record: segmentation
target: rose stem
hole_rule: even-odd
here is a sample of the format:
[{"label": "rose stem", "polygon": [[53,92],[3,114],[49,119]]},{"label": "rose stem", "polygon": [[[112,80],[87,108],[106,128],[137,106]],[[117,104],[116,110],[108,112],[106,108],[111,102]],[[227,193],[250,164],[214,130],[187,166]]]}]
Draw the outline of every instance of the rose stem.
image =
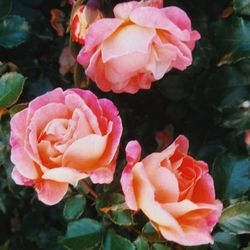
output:
[{"label": "rose stem", "polygon": [[96,199],[97,198],[97,194],[96,193],[91,187],[88,183],[83,180],[81,180],[81,182],[87,189],[92,196]]}]

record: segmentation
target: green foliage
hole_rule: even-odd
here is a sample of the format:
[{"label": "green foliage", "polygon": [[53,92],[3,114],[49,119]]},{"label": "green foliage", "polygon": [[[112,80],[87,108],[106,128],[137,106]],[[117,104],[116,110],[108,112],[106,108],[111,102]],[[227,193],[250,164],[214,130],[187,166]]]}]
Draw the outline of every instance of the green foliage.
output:
[{"label": "green foliage", "polygon": [[240,246],[240,242],[237,236],[224,232],[217,232],[214,236],[214,244],[210,247],[214,250],[225,250],[223,249],[232,250],[238,250]]},{"label": "green foliage", "polygon": [[24,76],[18,73],[17,73],[11,72],[13,73],[7,73],[0,77],[0,107],[9,107],[13,105],[18,99],[22,92],[25,80],[26,80]]},{"label": "green foliage", "polygon": [[222,199],[232,199],[241,197],[245,193],[250,190],[250,180],[249,176],[250,168],[250,160],[247,158],[243,158],[229,153],[225,153],[217,158],[214,164],[213,169],[213,174],[215,181],[217,193],[218,197]]},{"label": "green foliage", "polygon": [[12,48],[17,46],[23,43],[27,40],[29,32],[29,26],[26,20],[22,17],[13,15],[10,15],[5,18],[1,20],[0,21],[0,45],[6,48]]},{"label": "green foliage", "polygon": [[69,197],[66,202],[64,207],[63,214],[65,219],[68,220],[75,220],[79,218],[83,213],[86,205],[86,199],[84,196],[80,195],[74,195],[76,196]]},{"label": "green foliage", "polygon": [[[139,91],[136,95],[103,93],[97,89],[95,85],[87,80],[81,67],[76,66],[73,74],[68,73],[62,76],[59,72],[59,58],[64,47],[69,46],[75,57],[80,49],[78,44],[69,41],[69,35],[65,33],[61,38],[50,25],[51,9],[59,9],[65,14],[64,29],[70,17],[71,6],[64,1],[34,0],[0,0],[0,102],[1,112],[8,112],[1,116],[0,133],[0,250],[62,250],[66,249],[115,250],[160,250],[173,249],[202,250],[207,249],[220,250],[249,249],[249,218],[250,172],[249,149],[244,142],[244,133],[250,126],[250,0],[222,0],[218,1],[204,0],[173,0],[165,1],[165,5],[175,5],[184,9],[190,17],[194,28],[201,32],[201,39],[197,44],[193,53],[193,65],[183,72],[171,71],[161,80],[153,84],[151,90]],[[10,161],[9,126],[10,117],[27,106],[29,101],[42,94],[59,86],[65,89],[76,86],[85,87],[89,83],[88,88],[100,97],[111,99],[118,108],[122,118],[124,128],[116,174],[116,181],[110,185],[92,185],[97,194],[97,200],[93,199],[87,189],[80,182],[76,188],[71,187],[66,199],[54,207],[45,206],[39,202],[33,190],[28,187],[20,187],[14,184],[11,178],[12,165]],[[174,128],[173,137],[183,133],[189,138],[191,155],[207,162],[214,179],[217,197],[223,200],[224,209],[219,225],[214,230],[214,245],[183,247],[165,241],[141,212],[133,213],[126,206],[119,182],[119,178],[124,165],[124,149],[128,140],[137,139],[141,144],[143,149],[142,156],[157,150],[155,133],[170,125]],[[103,12],[111,13],[112,8],[118,1],[111,0],[102,3]]]},{"label": "green foliage", "polygon": [[94,246],[100,242],[102,237],[102,225],[93,219],[85,218],[74,222],[70,222],[68,225],[67,231],[65,237],[64,243],[69,247],[75,250],[79,250],[88,249]]},{"label": "green foliage", "polygon": [[241,202],[236,204],[235,204],[225,209],[224,210],[221,216],[220,221],[220,227],[226,231],[231,233],[238,234],[243,234],[250,233],[250,202]]},{"label": "green foliage", "polygon": [[135,246],[128,240],[124,238],[117,234],[116,233],[114,230],[109,230],[107,234],[106,235],[104,243],[104,250],[119,250],[117,249],[124,250],[135,250]]}]

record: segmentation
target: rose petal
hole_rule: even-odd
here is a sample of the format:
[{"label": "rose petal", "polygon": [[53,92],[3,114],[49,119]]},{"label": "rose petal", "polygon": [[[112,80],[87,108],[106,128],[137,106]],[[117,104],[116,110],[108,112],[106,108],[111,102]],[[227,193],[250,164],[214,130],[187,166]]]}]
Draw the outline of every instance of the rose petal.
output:
[{"label": "rose petal", "polygon": [[[90,26],[86,35],[85,42],[85,50],[86,52],[90,50],[98,45],[103,41],[109,37],[123,22],[123,20],[115,18],[106,18],[97,21],[91,25]],[[77,58],[77,60],[82,60],[79,58]],[[81,57],[81,56],[82,55],[78,56]]]},{"label": "rose petal", "polygon": [[42,178],[44,179],[51,180],[56,182],[69,183],[76,187],[78,183],[79,180],[83,179],[88,177],[88,175],[84,173],[82,173],[74,169],[65,167],[61,167],[59,168],[55,168],[48,170],[43,174]]},{"label": "rose petal", "polygon": [[14,180],[17,185],[32,186],[34,182],[33,181],[33,180],[27,178],[20,174],[20,172],[16,169],[18,168],[14,167],[11,174],[12,179]]},{"label": "rose petal", "polygon": [[163,10],[164,9],[160,9],[152,7],[139,7],[134,10],[130,15],[130,20],[136,24],[145,27],[159,29],[167,30],[169,32],[177,38],[183,41],[189,41],[190,39],[190,32],[187,30],[182,30],[175,24],[169,19],[168,19]]},{"label": "rose petal", "polygon": [[38,199],[44,203],[48,205],[53,205],[61,201],[64,196],[66,193],[68,188],[68,184],[66,183],[57,182],[49,180],[41,180],[37,182],[34,187],[38,195]]},{"label": "rose petal", "polygon": [[107,142],[107,135],[105,136],[101,136],[93,134],[78,140],[72,143],[65,152],[63,157],[62,164],[63,166],[73,168],[82,171],[82,172],[93,171],[102,166],[98,165],[101,157],[105,150]]},{"label": "rose petal", "polygon": [[141,152],[141,147],[138,141],[130,141],[127,145],[125,150],[126,152],[126,156],[127,164],[122,173],[120,181],[124,195],[125,195],[125,200],[129,208],[133,210],[138,210],[138,209],[133,188],[133,184],[132,167],[140,160]]},{"label": "rose petal", "polygon": [[[102,58],[104,63],[111,59],[130,54],[134,52],[148,53],[149,46],[152,41],[152,39],[155,35],[155,29],[141,27],[137,25],[130,24],[122,27],[123,28],[117,30],[108,38],[101,44]],[[137,57],[132,57],[131,64]]]},{"label": "rose petal", "polygon": [[133,176],[133,184],[137,205],[145,214],[148,217],[155,223],[159,224],[159,225],[171,228],[174,231],[179,234],[182,234],[183,232],[180,226],[173,216],[172,218],[172,216],[166,211],[165,211],[157,201],[155,201],[154,194],[154,189],[148,179],[143,166],[141,163],[137,163],[133,168],[132,170]]}]

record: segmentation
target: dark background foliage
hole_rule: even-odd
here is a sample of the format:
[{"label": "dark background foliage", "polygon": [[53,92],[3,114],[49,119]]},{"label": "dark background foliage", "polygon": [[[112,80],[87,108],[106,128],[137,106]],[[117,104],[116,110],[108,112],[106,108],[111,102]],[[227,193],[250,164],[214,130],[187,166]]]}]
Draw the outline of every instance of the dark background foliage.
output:
[{"label": "dark background foliage", "polygon": [[[186,0],[166,1],[165,5],[174,5],[183,8],[191,18],[193,27],[201,33],[201,39],[197,44],[193,54],[193,65],[183,72],[171,71],[160,81],[153,84],[151,90],[141,91],[134,95],[124,94],[101,93],[92,82],[88,87],[100,97],[111,98],[119,108],[124,127],[119,160],[116,174],[118,178],[124,165],[124,148],[129,140],[136,139],[141,143],[144,155],[155,151],[157,147],[155,136],[156,132],[168,128],[174,137],[180,134],[186,135],[190,141],[190,154],[196,158],[208,162],[215,182],[217,197],[223,201],[225,208],[218,225],[214,231],[215,245],[195,247],[181,247],[171,243],[167,245],[155,232],[142,214],[138,213],[133,217],[128,210],[119,211],[111,211],[106,214],[102,213],[99,208],[120,204],[124,201],[118,179],[110,185],[97,185],[93,187],[99,195],[97,201],[93,201],[84,187],[80,185],[75,189],[70,189],[65,199],[56,206],[48,207],[38,201],[34,192],[30,188],[16,186],[10,177],[12,167],[9,154],[9,125],[10,115],[23,108],[28,101],[56,87],[66,88],[83,85],[86,80],[80,68],[75,69],[74,75],[69,73],[60,75],[58,60],[63,48],[69,44],[69,35],[65,33],[60,37],[50,24],[52,9],[58,9],[66,15],[59,20],[66,29],[72,7],[66,1],[32,0],[0,0],[0,104],[1,109],[0,144],[0,250],[65,249],[102,249],[109,250],[152,249],[156,250],[173,249],[202,249],[224,250],[249,249],[250,207],[249,198],[250,174],[249,148],[244,142],[245,131],[250,127],[250,0],[222,0],[218,1],[204,0]],[[119,0],[109,0],[101,2],[101,8],[107,14],[112,14],[112,8]]]}]

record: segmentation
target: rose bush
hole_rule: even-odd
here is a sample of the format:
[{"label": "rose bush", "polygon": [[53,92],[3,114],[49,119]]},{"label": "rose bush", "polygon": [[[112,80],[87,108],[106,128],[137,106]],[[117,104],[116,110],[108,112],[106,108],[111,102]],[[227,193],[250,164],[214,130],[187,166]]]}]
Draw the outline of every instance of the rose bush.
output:
[{"label": "rose bush", "polygon": [[70,89],[63,92],[62,89],[58,88],[41,96],[30,102],[28,107],[14,116],[11,121],[11,134],[10,138],[11,150],[11,159],[15,166],[12,172],[12,177],[17,184],[24,185],[33,186],[37,193],[40,200],[49,205],[55,204],[61,200],[67,191],[69,183],[76,186],[79,180],[88,177],[95,183],[110,183],[113,179],[120,139],[122,131],[122,124],[116,108],[112,102],[106,99],[99,99],[91,92],[78,89]]},{"label": "rose bush", "polygon": [[124,92],[131,93],[135,93],[140,89],[149,89],[153,81],[161,79],[165,73],[174,68],[179,70],[183,70],[192,63],[192,51],[196,42],[200,37],[199,32],[191,30],[191,23],[189,18],[185,12],[179,8],[173,7],[159,8],[163,6],[161,1],[150,1],[142,2],[130,1],[132,2],[122,3],[115,6],[114,11],[115,18],[105,18],[94,23],[89,28],[85,40],[85,45],[77,57],[78,62],[86,69],[86,73],[97,85],[103,91],[112,91],[118,93]]},{"label": "rose bush", "polygon": [[198,161],[187,155],[188,147],[188,140],[183,136],[179,136],[172,144],[160,153],[154,153],[139,161],[141,152],[141,148],[137,141],[133,141],[129,142],[126,148],[127,158],[127,165],[122,173],[121,182],[122,188],[125,195],[126,202],[129,208],[135,210],[141,209],[157,230],[159,230],[165,239],[176,242],[182,245],[197,245],[213,243],[213,240],[210,234],[215,224],[217,223],[222,210],[222,206],[221,202],[215,199],[215,191],[212,177],[208,174],[208,167],[206,163],[202,161]]}]

